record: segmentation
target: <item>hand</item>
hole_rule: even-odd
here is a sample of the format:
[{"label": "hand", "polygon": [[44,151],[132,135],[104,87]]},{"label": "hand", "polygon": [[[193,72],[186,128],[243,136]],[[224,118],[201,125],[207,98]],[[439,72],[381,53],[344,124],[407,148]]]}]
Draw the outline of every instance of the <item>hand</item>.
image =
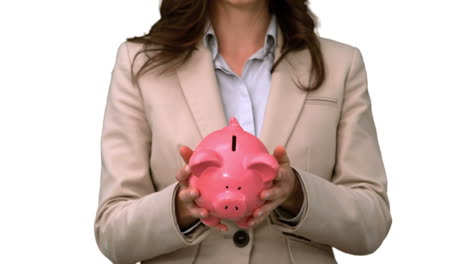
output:
[{"label": "hand", "polygon": [[299,179],[298,179],[291,167],[290,162],[285,149],[283,146],[279,145],[275,149],[273,154],[279,164],[278,174],[277,175],[273,182],[273,186],[260,194],[260,198],[267,202],[255,210],[252,218],[250,218],[248,222],[249,226],[252,226],[261,222],[275,209],[280,206],[293,214],[297,215],[299,212],[303,202],[303,194]]},{"label": "hand", "polygon": [[[188,182],[188,178],[191,173],[190,168],[188,164],[193,151],[188,147],[184,145],[179,148],[180,154],[184,160],[186,164],[176,172],[176,179],[179,183],[180,187],[177,192],[175,204],[176,208],[176,214],[178,225],[183,229],[189,226],[199,219],[201,219],[209,216],[208,210],[204,208],[199,208],[193,201],[200,196],[199,191],[195,188],[189,187]],[[220,223],[215,228],[220,231],[227,231],[227,226]]]}]

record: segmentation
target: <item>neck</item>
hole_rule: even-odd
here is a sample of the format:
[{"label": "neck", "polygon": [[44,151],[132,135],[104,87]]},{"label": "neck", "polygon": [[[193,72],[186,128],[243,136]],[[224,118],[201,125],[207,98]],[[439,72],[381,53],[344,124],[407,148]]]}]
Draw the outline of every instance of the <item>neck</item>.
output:
[{"label": "neck", "polygon": [[214,4],[210,18],[212,25],[217,37],[219,52],[224,55],[233,56],[240,56],[244,57],[253,53],[264,45],[264,40],[270,19],[270,14],[268,10],[268,1],[254,1],[251,3],[240,5],[236,5],[218,0],[213,2]]}]

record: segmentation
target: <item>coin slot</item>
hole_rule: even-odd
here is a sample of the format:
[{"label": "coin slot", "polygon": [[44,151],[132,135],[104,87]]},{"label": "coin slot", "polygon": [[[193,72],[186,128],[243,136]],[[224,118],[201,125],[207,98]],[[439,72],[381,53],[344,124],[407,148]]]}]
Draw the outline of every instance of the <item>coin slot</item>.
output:
[{"label": "coin slot", "polygon": [[232,151],[236,151],[236,137],[234,134],[232,137]]}]

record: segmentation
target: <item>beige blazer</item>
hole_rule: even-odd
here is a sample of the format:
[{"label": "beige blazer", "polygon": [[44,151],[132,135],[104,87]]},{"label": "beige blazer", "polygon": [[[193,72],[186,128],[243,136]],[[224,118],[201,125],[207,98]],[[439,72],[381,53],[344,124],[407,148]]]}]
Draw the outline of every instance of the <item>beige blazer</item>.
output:
[{"label": "beige blazer", "polygon": [[[306,211],[296,227],[281,223],[273,213],[262,224],[248,230],[250,241],[245,247],[235,247],[233,235],[238,229],[232,222],[225,222],[230,229],[226,234],[201,225],[187,237],[181,233],[176,222],[174,202],[177,185],[175,179],[176,172],[184,163],[178,152],[179,145],[184,144],[194,149],[204,136],[227,125],[210,52],[199,42],[197,51],[175,72],[163,75],[156,72],[146,75],[136,84],[130,80],[130,61],[142,45],[125,41],[119,46],[109,88],[103,123],[101,143],[102,165],[99,201],[94,227],[96,241],[103,254],[115,263],[198,263],[207,264],[250,263],[254,264],[273,263],[336,263],[332,247],[351,254],[368,254],[374,252],[386,237],[392,222],[386,190],[386,175],[376,132],[367,85],[366,72],[361,53],[357,48],[325,38],[320,38],[327,71],[327,79],[318,90],[306,93],[295,86],[294,81],[308,82],[309,74],[309,52],[305,51],[291,53],[279,65],[273,74],[262,130],[259,137],[270,152],[280,143],[285,146],[293,167],[300,173],[300,178],[305,187]],[[279,58],[283,38],[279,29],[275,59]],[[140,55],[136,62],[136,69],[143,63],[144,57]]]}]

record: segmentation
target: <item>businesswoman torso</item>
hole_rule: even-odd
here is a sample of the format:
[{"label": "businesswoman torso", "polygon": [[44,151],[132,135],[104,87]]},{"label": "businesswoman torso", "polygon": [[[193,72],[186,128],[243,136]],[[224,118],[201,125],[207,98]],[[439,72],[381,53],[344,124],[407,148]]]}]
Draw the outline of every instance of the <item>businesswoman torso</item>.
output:
[{"label": "businesswoman torso", "polygon": [[[351,254],[369,254],[376,250],[387,235],[392,222],[386,190],[386,176],[373,119],[364,63],[359,48],[316,36],[314,20],[303,1],[232,0],[202,1],[177,1],[163,0],[161,4],[161,18],[147,35],[126,40],[119,46],[113,71],[105,110],[101,142],[102,165],[99,204],[95,221],[95,238],[102,253],[115,263],[287,263],[336,263],[332,247]],[[186,187],[180,181],[180,173],[186,162],[179,151],[183,145],[193,149],[206,135],[227,125],[230,116],[236,116],[262,141],[271,153],[281,144],[288,155],[283,178],[289,177],[296,187],[288,189],[288,200],[270,211],[249,228],[241,231],[233,222],[225,221],[217,228],[208,227],[184,216],[179,193]],[[295,202],[295,211],[283,210]],[[135,69],[147,69],[136,75]]]}]

